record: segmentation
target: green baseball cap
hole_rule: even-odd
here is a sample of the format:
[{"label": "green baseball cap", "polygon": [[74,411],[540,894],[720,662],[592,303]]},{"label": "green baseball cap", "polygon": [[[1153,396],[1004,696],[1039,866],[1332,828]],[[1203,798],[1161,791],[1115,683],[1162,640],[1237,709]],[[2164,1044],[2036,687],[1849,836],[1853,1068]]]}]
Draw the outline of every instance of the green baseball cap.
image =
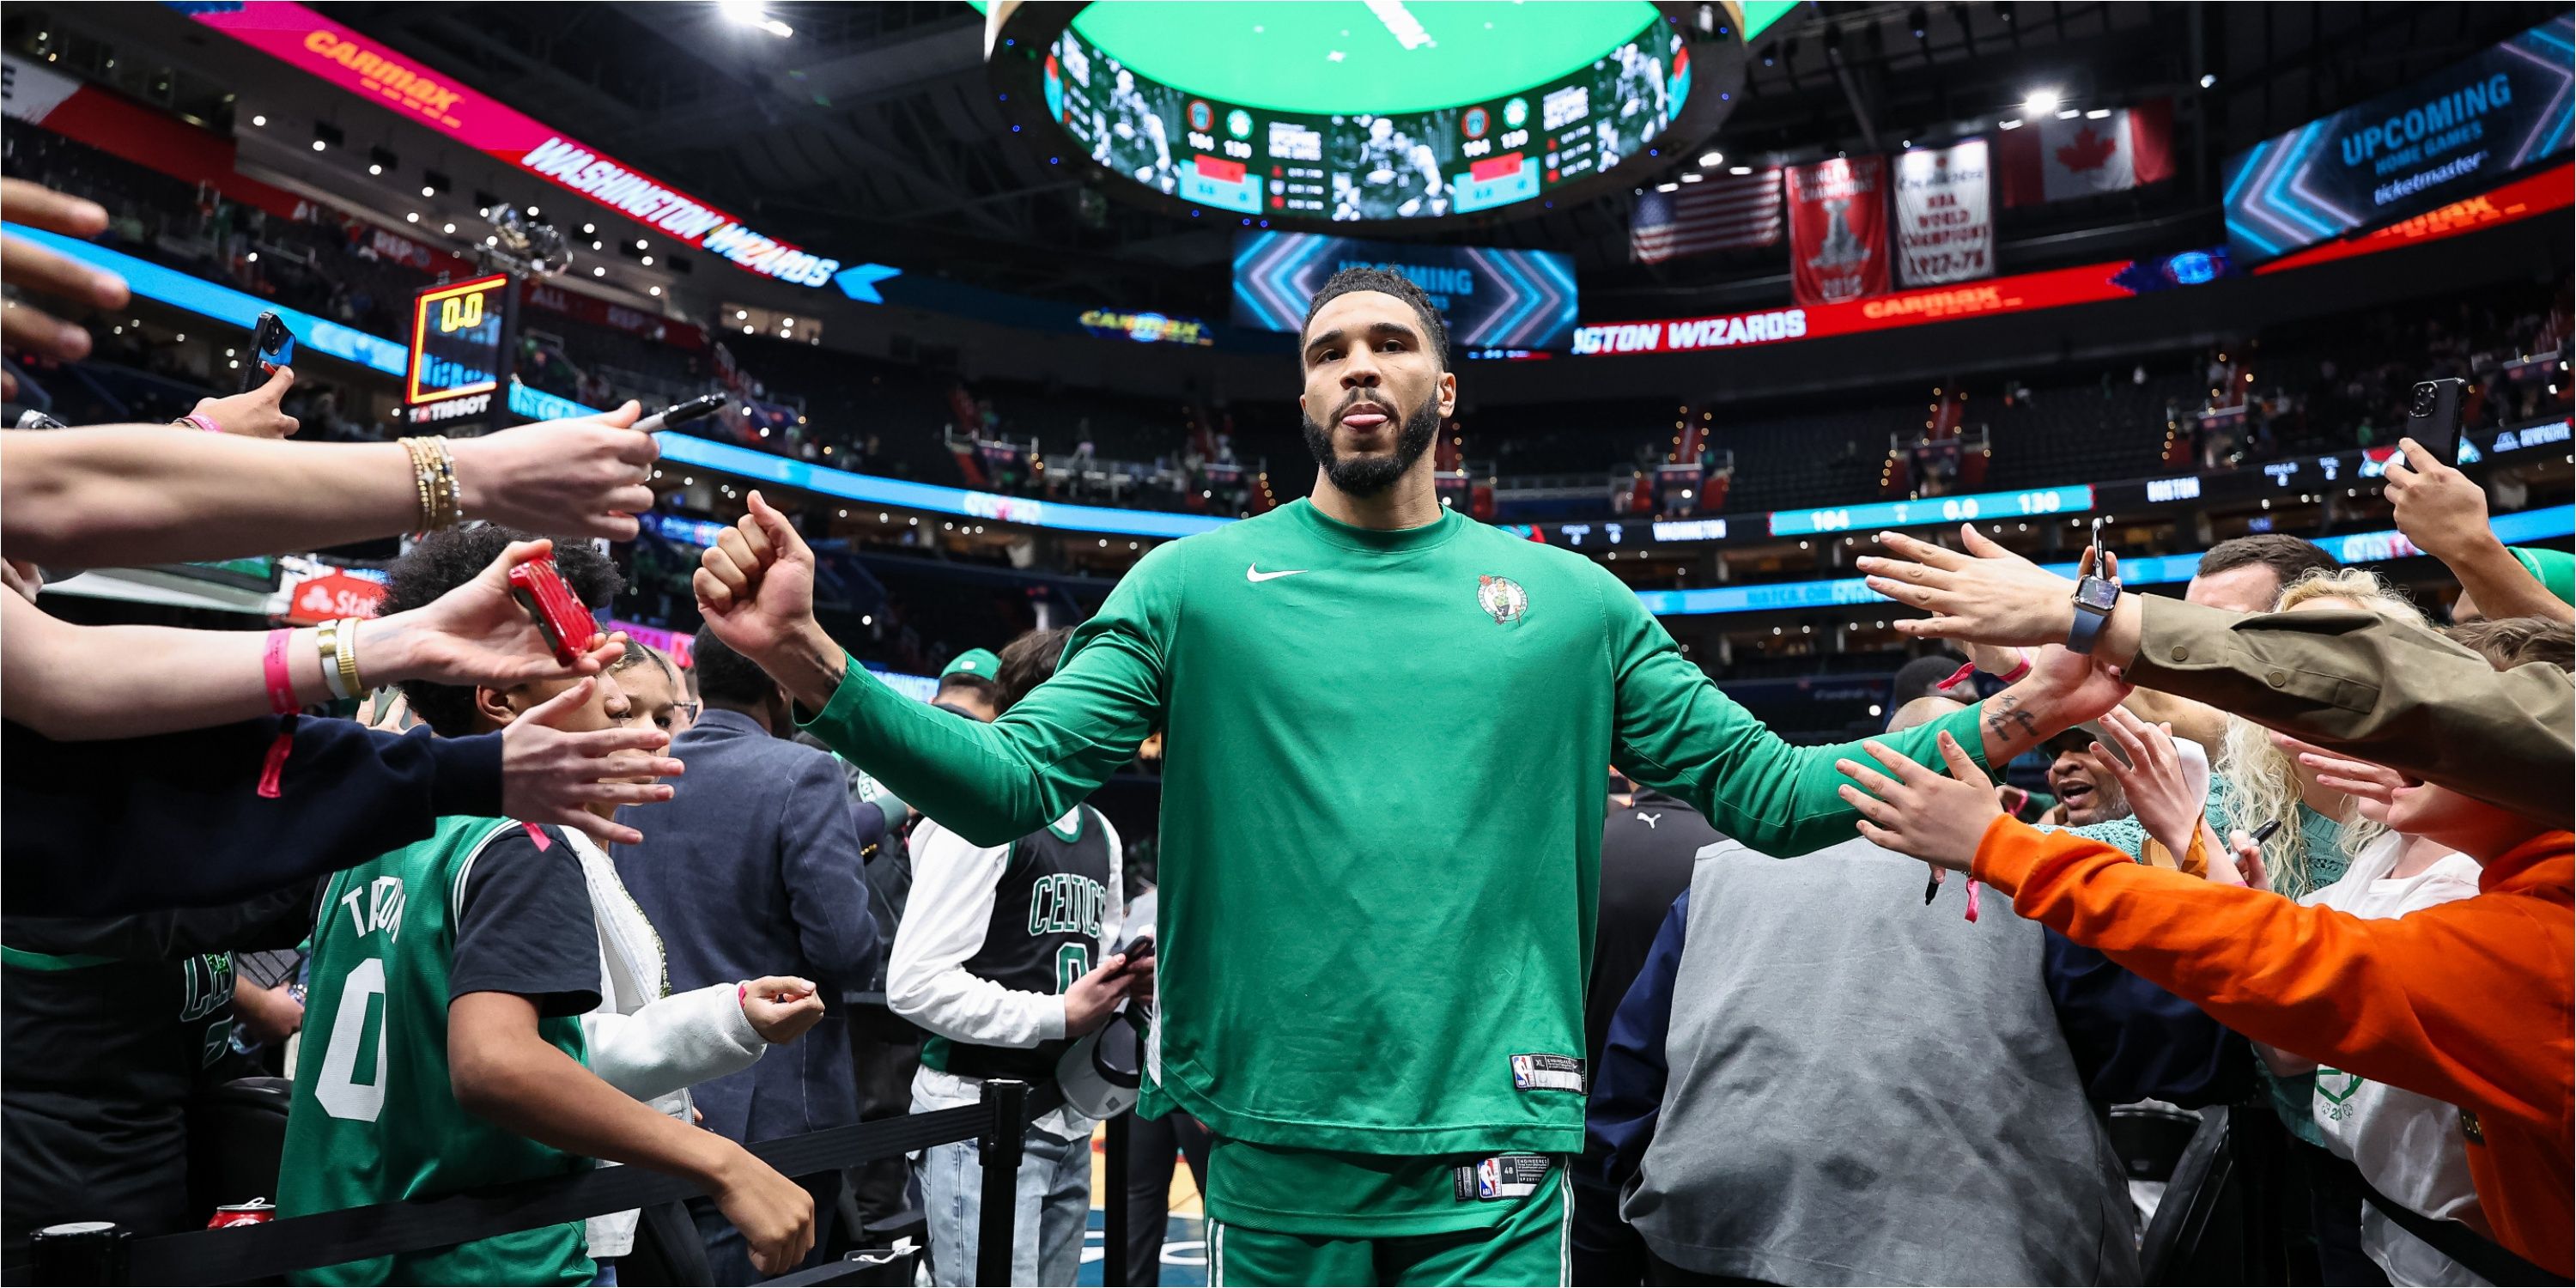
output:
[{"label": "green baseball cap", "polygon": [[2551,549],[2516,547],[2508,547],[2508,552],[2553,596],[2563,602],[2576,604],[2576,555]]},{"label": "green baseball cap", "polygon": [[962,673],[973,675],[988,680],[997,679],[1000,662],[998,656],[990,650],[978,648],[960,654],[941,671],[940,678],[944,679],[951,675]]}]

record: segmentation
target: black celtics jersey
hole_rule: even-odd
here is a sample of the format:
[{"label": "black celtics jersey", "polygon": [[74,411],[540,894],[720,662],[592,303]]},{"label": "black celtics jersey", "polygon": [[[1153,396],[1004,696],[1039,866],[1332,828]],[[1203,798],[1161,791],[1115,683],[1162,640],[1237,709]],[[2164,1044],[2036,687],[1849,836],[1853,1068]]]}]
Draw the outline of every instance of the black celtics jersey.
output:
[{"label": "black celtics jersey", "polygon": [[[1103,927],[1114,858],[1110,831],[1092,808],[1084,804],[1067,816],[1071,831],[1054,823],[1015,842],[997,887],[981,948],[963,964],[967,972],[1015,991],[1059,995],[1093,969]],[[981,1046],[932,1035],[923,1043],[922,1064],[957,1076],[1050,1079],[1070,1039],[1050,1040],[1030,1049]]]}]

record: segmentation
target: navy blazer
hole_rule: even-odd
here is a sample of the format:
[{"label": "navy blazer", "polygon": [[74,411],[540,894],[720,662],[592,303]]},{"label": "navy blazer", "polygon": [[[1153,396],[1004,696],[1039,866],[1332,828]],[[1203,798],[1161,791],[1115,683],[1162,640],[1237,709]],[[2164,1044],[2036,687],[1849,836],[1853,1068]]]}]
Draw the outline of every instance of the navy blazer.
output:
[{"label": "navy blazer", "polygon": [[624,808],[618,819],[644,834],[642,845],[612,847],[617,871],[663,941],[670,987],[678,992],[772,975],[797,975],[816,982],[830,1009],[824,1019],[792,1046],[771,1050],[750,1068],[691,1088],[707,1127],[742,1143],[758,1142],[857,1122],[858,1102],[841,995],[865,987],[880,969],[881,946],[863,874],[862,841],[839,767],[831,755],[770,734],[746,714],[709,708],[699,723],[673,740],[669,753],[687,765],[668,801]]}]

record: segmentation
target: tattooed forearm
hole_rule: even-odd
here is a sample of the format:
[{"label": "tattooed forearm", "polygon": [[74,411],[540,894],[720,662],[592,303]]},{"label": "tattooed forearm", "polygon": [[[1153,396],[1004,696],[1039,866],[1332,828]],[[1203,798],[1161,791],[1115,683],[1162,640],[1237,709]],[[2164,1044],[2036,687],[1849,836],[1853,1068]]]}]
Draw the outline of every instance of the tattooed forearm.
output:
[{"label": "tattooed forearm", "polygon": [[1988,736],[1999,747],[2010,747],[2013,741],[2012,729],[2017,726],[2022,736],[2035,741],[2037,737],[2036,719],[2023,705],[2021,697],[2009,690],[1987,701],[1984,722]]}]

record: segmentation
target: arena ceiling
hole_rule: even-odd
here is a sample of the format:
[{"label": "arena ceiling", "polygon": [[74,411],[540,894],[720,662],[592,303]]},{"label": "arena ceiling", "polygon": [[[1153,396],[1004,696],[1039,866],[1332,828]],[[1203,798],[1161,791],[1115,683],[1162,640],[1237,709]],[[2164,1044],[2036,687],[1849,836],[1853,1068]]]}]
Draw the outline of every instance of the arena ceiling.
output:
[{"label": "arena ceiling", "polygon": [[[733,20],[707,0],[546,3],[341,0],[318,8],[421,62],[671,181],[722,197],[783,235],[809,244],[859,248],[882,263],[928,266],[977,285],[1089,302],[1221,315],[1225,288],[1219,267],[1230,257],[1230,234],[1133,205],[1013,134],[983,65],[983,16],[965,3],[843,3],[773,0],[763,10],[787,37]],[[2560,11],[2554,3],[2102,3],[2090,0],[1933,4],[1836,1],[1805,4],[1762,37],[1741,99],[1709,145],[1738,160],[1793,160],[1935,142],[1986,127],[2042,86],[2084,105],[2116,106],[2171,95],[2184,175],[2212,175],[2219,157],[2332,109],[2396,86]],[[1648,268],[1627,263],[1625,191],[1463,234],[1472,240],[1573,250],[1590,297],[1759,289],[1778,266],[1714,259]],[[2218,227],[2214,194],[2191,178],[2115,197],[2060,204],[2004,237],[2093,258]],[[107,5],[14,6],[12,28],[53,8],[107,16]]]}]

